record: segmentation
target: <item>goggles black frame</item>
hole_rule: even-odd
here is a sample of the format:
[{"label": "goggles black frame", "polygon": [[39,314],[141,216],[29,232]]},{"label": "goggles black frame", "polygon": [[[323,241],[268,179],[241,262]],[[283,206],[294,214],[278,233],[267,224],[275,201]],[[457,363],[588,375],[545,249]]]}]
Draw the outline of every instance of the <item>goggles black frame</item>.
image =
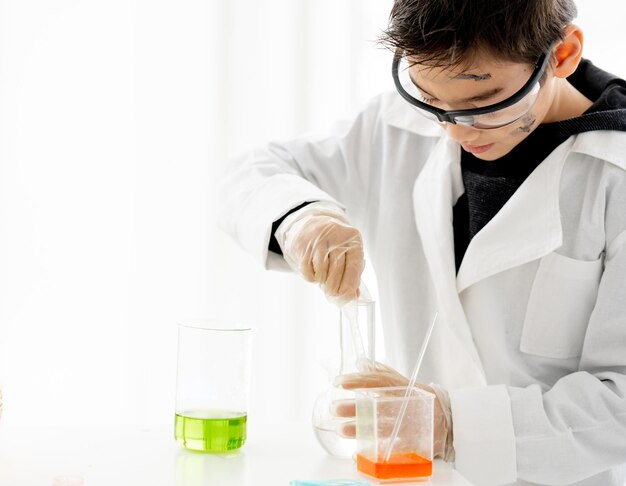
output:
[{"label": "goggles black frame", "polygon": [[529,79],[518,91],[508,98],[499,102],[484,107],[460,110],[445,110],[431,106],[415,98],[405,90],[400,81],[398,71],[400,62],[403,57],[399,48],[395,53],[392,65],[392,74],[395,86],[399,94],[407,101],[418,108],[435,115],[441,123],[447,122],[448,123],[456,124],[456,118],[477,116],[497,111],[513,105],[525,97],[542,77],[549,63],[552,45],[550,49],[539,57],[535,65],[535,69]]}]

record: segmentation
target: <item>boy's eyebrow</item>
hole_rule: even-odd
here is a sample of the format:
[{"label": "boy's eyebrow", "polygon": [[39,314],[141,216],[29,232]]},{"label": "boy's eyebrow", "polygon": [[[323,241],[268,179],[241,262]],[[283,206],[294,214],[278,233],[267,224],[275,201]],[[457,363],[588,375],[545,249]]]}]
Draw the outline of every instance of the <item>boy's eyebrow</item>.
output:
[{"label": "boy's eyebrow", "polygon": [[459,73],[452,78],[455,79],[468,79],[478,81],[486,80],[491,79],[491,74],[489,73],[477,74],[463,73]]},{"label": "boy's eyebrow", "polygon": [[[503,91],[503,87],[495,87],[497,88],[492,88],[476,95],[458,101],[461,102],[469,102],[484,101],[490,99],[498,94]],[[415,82],[411,76],[409,77],[414,85],[427,96],[435,97],[422,88]]]}]

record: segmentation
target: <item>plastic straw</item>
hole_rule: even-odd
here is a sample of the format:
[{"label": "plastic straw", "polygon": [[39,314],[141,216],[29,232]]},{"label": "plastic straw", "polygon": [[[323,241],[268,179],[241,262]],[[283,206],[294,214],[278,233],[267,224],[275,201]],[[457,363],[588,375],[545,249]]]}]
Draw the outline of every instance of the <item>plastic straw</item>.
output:
[{"label": "plastic straw", "polygon": [[348,319],[353,347],[356,357],[356,366],[359,371],[368,371],[372,364],[366,353],[362,337],[358,324],[358,301],[371,301],[371,296],[365,284],[361,280],[359,289],[360,291],[360,295],[359,299],[348,302],[342,306],[342,311],[346,319]]},{"label": "plastic straw", "polygon": [[343,306],[343,311],[346,318],[348,319],[353,346],[357,359],[357,363],[366,358],[366,355],[362,338],[358,325],[358,305],[356,301],[351,301]]},{"label": "plastic straw", "polygon": [[388,462],[392,452],[394,442],[396,441],[400,426],[404,417],[408,404],[408,399],[416,382],[418,373],[434,327],[438,315],[437,311],[424,339],[415,365],[402,402],[401,407],[395,422],[385,456],[383,462]]}]

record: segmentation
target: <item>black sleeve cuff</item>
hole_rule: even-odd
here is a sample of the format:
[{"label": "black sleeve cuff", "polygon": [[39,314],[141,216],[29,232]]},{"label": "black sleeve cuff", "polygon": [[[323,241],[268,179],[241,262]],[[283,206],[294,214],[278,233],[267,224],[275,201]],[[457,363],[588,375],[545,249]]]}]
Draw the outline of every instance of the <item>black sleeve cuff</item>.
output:
[{"label": "black sleeve cuff", "polygon": [[285,218],[294,212],[316,201],[308,201],[290,210],[277,220],[273,222],[272,226],[270,239],[268,249],[273,252],[277,254],[282,255],[282,251],[275,237],[275,233],[278,228]]}]

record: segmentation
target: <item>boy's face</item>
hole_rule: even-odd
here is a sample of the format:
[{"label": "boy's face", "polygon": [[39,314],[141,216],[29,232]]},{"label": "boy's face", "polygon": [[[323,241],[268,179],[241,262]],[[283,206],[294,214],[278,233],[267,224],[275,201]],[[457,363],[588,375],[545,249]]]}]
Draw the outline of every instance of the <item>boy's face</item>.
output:
[{"label": "boy's face", "polygon": [[[529,79],[534,69],[533,65],[499,61],[487,56],[477,56],[476,61],[468,68],[437,68],[416,64],[409,68],[411,78],[418,87],[425,102],[433,106],[446,110],[459,110],[484,107],[505,100],[517,92]],[[474,154],[477,158],[488,161],[498,159],[509,152],[532,132],[547,117],[553,96],[552,91],[552,77],[548,71],[535,102],[527,113],[514,123],[500,128],[490,129],[480,129],[458,124],[444,123],[444,127],[450,136],[461,144],[464,150]]]}]

